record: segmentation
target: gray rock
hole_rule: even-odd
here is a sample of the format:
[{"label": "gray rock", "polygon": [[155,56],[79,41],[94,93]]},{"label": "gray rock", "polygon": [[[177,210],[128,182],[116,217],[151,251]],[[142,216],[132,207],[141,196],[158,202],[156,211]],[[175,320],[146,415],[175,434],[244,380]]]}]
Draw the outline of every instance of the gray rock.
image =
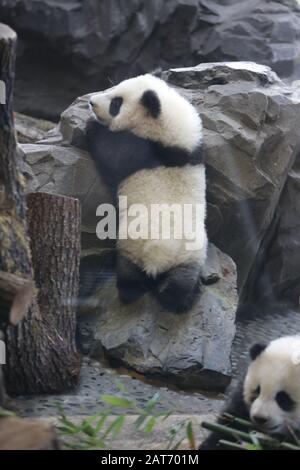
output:
[{"label": "gray rock", "polygon": [[[300,288],[300,258],[299,251],[300,229],[300,153],[298,144],[296,151],[296,158],[293,165],[288,174],[282,194],[266,239],[262,245],[259,255],[260,263],[257,264],[252,276],[254,285],[253,292],[258,293],[262,297],[276,298],[278,300],[291,302],[297,307],[299,306]],[[299,81],[292,84],[296,95],[300,99]]]},{"label": "gray rock", "polygon": [[[49,145],[47,140],[36,144],[21,144],[20,149],[25,154],[24,163],[32,170],[34,179],[30,176],[28,184],[27,191],[41,191],[75,197],[80,200],[82,207],[82,231],[92,236],[96,244],[100,243],[95,234],[95,228],[98,221],[96,217],[96,210],[99,204],[104,202],[111,203],[111,197],[95,169],[94,164],[88,153],[75,147],[59,144]],[[27,177],[29,172],[25,170]]]},{"label": "gray rock", "polygon": [[243,295],[247,295],[247,279],[256,265],[259,248],[267,237],[270,225],[274,217],[276,208],[289,171],[294,161],[299,137],[300,100],[297,90],[282,83],[268,67],[248,63],[227,63],[205,64],[192,68],[171,70],[164,73],[163,77],[194,103],[203,118],[208,182],[207,191],[209,204],[208,213],[208,223],[210,239],[222,250],[230,255],[237,264],[239,290]]},{"label": "gray rock", "polygon": [[190,66],[203,62],[230,60],[250,60],[270,66],[282,76],[289,76],[299,71],[300,29],[300,10],[296,0],[150,0],[43,0],[0,0],[0,19],[15,28],[19,36],[18,72],[16,76],[16,97],[17,109],[28,114],[57,119],[60,112],[77,97],[94,90],[108,88],[109,84],[129,76],[159,68]]},{"label": "gray rock", "polygon": [[14,122],[17,135],[18,142],[23,143],[32,143],[44,139],[49,131],[53,129],[55,125],[55,123],[48,121],[33,118],[19,113],[14,113],[15,122]]},{"label": "gray rock", "polygon": [[249,60],[272,67],[280,76],[286,77],[292,74],[299,61],[299,52],[300,42],[299,27],[300,23],[299,4],[296,0],[227,0],[223,1],[203,0],[200,3],[199,21],[193,35],[192,42],[199,47],[197,53],[199,61],[228,61],[237,60],[242,61]]},{"label": "gray rock", "polygon": [[[211,277],[212,273],[220,280],[204,288],[202,296],[190,312],[180,315],[164,311],[152,295],[148,294],[135,303],[125,306],[119,302],[114,275],[108,276],[102,275],[102,282],[94,296],[95,314],[88,320],[83,316],[83,321],[90,334],[90,347],[94,356],[98,356],[104,350],[107,357],[116,364],[125,366],[149,377],[164,379],[170,383],[174,383],[184,388],[199,388],[211,390],[222,390],[229,384],[231,372],[230,356],[235,330],[235,313],[238,300],[236,290],[236,270],[233,261],[214,246],[210,244],[205,277]],[[102,264],[99,258],[99,267]]]},{"label": "gray rock", "polygon": [[67,142],[71,145],[76,146],[80,148],[86,149],[86,141],[85,134],[86,124],[89,119],[93,117],[93,114],[88,104],[90,98],[93,94],[89,94],[78,98],[61,114],[61,118],[56,130],[57,136],[61,136],[62,140]]}]

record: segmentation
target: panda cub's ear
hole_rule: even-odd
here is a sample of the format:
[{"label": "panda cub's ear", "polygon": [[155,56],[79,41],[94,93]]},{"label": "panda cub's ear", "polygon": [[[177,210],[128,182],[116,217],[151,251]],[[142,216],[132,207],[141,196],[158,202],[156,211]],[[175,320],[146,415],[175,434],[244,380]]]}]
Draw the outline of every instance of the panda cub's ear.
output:
[{"label": "panda cub's ear", "polygon": [[152,90],[148,90],[143,93],[141,100],[142,105],[144,106],[153,118],[158,118],[159,115],[161,111],[161,106],[160,101],[156,92]]},{"label": "panda cub's ear", "polygon": [[250,350],[249,352],[251,360],[253,361],[265,350],[267,346],[266,344],[256,343],[250,348]]}]

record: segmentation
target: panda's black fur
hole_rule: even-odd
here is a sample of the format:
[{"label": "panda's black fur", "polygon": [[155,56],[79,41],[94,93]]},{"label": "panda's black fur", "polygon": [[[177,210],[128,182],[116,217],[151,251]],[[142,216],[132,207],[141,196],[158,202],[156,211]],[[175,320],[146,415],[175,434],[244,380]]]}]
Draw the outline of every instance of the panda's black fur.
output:
[{"label": "panda's black fur", "polygon": [[[240,418],[249,421],[250,419],[249,412],[243,398],[243,380],[241,380],[236,386],[232,392],[224,408],[222,413],[225,414],[226,413]],[[218,444],[220,440],[225,439],[228,441],[236,442],[237,441],[229,436],[224,437],[224,434],[216,432],[211,432],[205,440],[200,444],[199,450],[222,450],[222,445]],[[221,415],[218,419],[216,423],[223,425],[229,425],[228,419],[227,419]],[[230,423],[230,427],[237,430],[245,430],[245,428],[236,423]]]},{"label": "panda's black fur", "polygon": [[122,131],[112,133],[109,128],[95,119],[92,119],[87,122],[86,133],[87,141],[89,150],[99,172],[112,192],[115,197],[118,187],[121,182],[132,174],[143,169],[150,169],[162,166],[178,167],[188,165],[196,165],[204,163],[203,148],[204,147],[200,146],[192,152],[187,152],[179,148],[173,147],[166,147],[156,142],[136,136],[130,132]]}]

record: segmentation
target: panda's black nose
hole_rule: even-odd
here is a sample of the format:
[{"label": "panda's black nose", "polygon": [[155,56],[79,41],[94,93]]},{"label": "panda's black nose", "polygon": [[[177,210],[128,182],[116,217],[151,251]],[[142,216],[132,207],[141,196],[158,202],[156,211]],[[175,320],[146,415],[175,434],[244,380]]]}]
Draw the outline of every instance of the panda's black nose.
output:
[{"label": "panda's black nose", "polygon": [[269,418],[259,415],[255,415],[253,416],[253,420],[256,424],[261,425],[263,425],[267,423],[268,419]]}]

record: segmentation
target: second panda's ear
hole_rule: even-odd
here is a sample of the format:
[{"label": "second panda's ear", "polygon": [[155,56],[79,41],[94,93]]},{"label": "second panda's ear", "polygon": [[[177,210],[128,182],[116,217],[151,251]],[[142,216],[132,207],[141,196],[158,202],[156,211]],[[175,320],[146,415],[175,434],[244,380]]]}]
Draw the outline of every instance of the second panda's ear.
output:
[{"label": "second panda's ear", "polygon": [[142,105],[147,109],[153,118],[157,118],[159,115],[161,111],[161,106],[160,101],[156,92],[152,90],[148,90],[143,93],[141,100]]},{"label": "second panda's ear", "polygon": [[266,344],[256,343],[250,348],[250,350],[249,352],[251,360],[253,361],[265,350],[267,346]]}]

